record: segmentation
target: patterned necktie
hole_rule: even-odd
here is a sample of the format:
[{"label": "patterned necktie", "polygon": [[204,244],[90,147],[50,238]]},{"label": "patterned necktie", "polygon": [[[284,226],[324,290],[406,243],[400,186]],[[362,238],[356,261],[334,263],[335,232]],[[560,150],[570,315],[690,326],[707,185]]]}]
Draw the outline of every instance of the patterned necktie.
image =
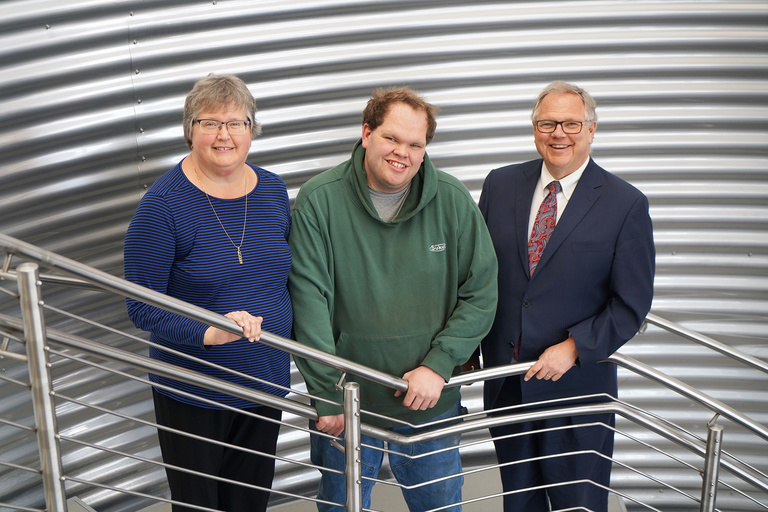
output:
[{"label": "patterned necktie", "polygon": [[547,186],[549,192],[542,202],[537,213],[528,246],[529,263],[530,273],[532,276],[556,224],[557,212],[557,194],[561,189],[559,181],[553,181]]}]

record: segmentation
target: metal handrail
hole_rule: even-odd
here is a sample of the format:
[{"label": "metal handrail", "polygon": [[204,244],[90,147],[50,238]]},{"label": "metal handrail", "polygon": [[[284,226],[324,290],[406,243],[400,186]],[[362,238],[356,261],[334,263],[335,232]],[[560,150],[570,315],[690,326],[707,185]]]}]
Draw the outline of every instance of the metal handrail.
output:
[{"label": "metal handrail", "polygon": [[[669,332],[716,351],[730,358],[768,374],[768,362],[740,351],[730,346],[651,313],[647,314],[645,323],[657,326]],[[524,362],[511,365],[501,366],[467,373],[452,377],[445,387],[452,387],[471,384],[475,382],[524,373],[534,362]],[[625,358],[621,357],[613,361],[610,357],[606,360],[624,366]],[[641,332],[645,329],[641,328]]]},{"label": "metal handrail", "polygon": [[[60,270],[123,296],[129,297],[193,319],[234,334],[242,334],[242,330],[233,320],[205,309],[130,282],[86,265],[0,233],[0,250],[23,256],[49,268]],[[408,384],[405,380],[342,358],[266,331],[262,331],[260,342],[271,347],[290,352],[294,355],[322,363],[343,372],[350,373],[403,392],[407,392]]]},{"label": "metal handrail", "polygon": [[[768,428],[736,410],[732,407],[694,388],[639,361],[617,352],[600,363],[614,363],[649,379],[655,381],[680,394],[696,402],[746,428],[768,441]],[[535,362],[526,362],[502,366],[470,372],[451,378],[446,387],[470,384],[481,381],[525,373]]]},{"label": "metal handrail", "polygon": [[646,323],[658,326],[667,331],[716,351],[731,358],[741,362],[765,373],[768,373],[768,363],[756,357],[741,352],[728,345],[718,341],[651,313],[646,316]]},{"label": "metal handrail", "polygon": [[[604,402],[543,409],[533,411],[517,412],[513,415],[503,416],[490,416],[485,418],[465,421],[425,432],[406,435],[396,433],[382,428],[363,425],[363,431],[368,435],[379,438],[386,436],[388,441],[403,445],[413,445],[451,435],[461,434],[508,424],[514,424],[546,419],[597,414],[617,414],[661,436],[702,457],[706,456],[706,444],[703,440],[672,427],[667,423],[633,407],[617,402]],[[721,464],[735,475],[754,486],[768,492],[768,478],[763,474],[724,454]]]},{"label": "metal handrail", "polygon": [[[401,445],[412,445],[443,437],[470,432],[506,424],[569,416],[605,413],[618,414],[656,433],[702,457],[706,455],[706,447],[703,441],[674,429],[664,422],[624,404],[613,402],[551,408],[518,413],[513,416],[499,417],[495,416],[465,421],[419,433],[404,435],[385,429],[365,424],[361,425],[361,432],[366,435]],[[46,328],[49,343],[116,362],[150,373],[154,373],[283,410],[308,419],[317,420],[317,414],[313,407],[246,387],[203,375],[190,370],[144,356],[117,349],[51,328]],[[738,477],[756,487],[768,492],[768,483],[762,474],[724,457],[721,464]],[[20,319],[0,314],[0,326],[13,331],[20,331],[24,328]],[[512,365],[519,373],[524,365]]]},{"label": "metal handrail", "polygon": [[[129,282],[83,264],[0,233],[0,249],[31,259],[53,269],[61,270],[100,287],[174,312],[239,335],[241,328],[231,319],[147,288]],[[662,384],[749,429],[768,441],[768,429],[740,412],[682,382],[624,355],[617,353],[605,360],[619,365]],[[407,392],[408,384],[405,380],[302,344],[263,330],[260,342],[295,355],[319,362],[347,373],[351,373],[399,391]],[[758,359],[741,353],[723,344],[649,313],[648,322],[684,336],[690,340],[704,344],[722,353],[743,361],[753,367],[768,369],[768,365]],[[452,377],[445,387],[453,387],[486,380],[525,373],[534,362],[526,362],[475,371]],[[80,343],[93,343],[81,338]],[[70,281],[62,278],[61,283]]]},{"label": "metal handrail", "polygon": [[740,425],[750,430],[757,435],[768,441],[768,427],[757,422],[728,405],[682,382],[628,356],[619,353],[615,353],[605,361],[613,362],[638,374],[660,383],[672,390],[706,407],[719,415],[723,416]]},{"label": "metal handrail", "polygon": [[[139,370],[191,384],[246,400],[276,408],[310,419],[317,420],[315,408],[264,392],[205,375],[198,372],[157,360],[138,354],[118,349],[48,327],[46,332],[49,343],[67,348],[129,366]],[[23,326],[21,320],[5,315],[0,315],[0,326],[16,331],[23,331]]]},{"label": "metal handrail", "polygon": [[[606,402],[528,411],[505,417],[491,415],[481,419],[468,420],[427,431],[405,436],[386,429],[365,425],[361,425],[361,433],[397,444],[411,445],[446,436],[483,429],[503,424],[558,417],[601,413],[616,413],[703,457],[707,456],[706,445],[703,440],[643,411],[618,402]],[[315,408],[298,402],[220,380],[189,370],[51,329],[46,329],[46,336],[51,343],[153,373],[280,409],[308,419],[317,419]],[[74,275],[97,287],[142,301],[237,334],[241,331],[234,322],[223,316],[134,284],[66,258],[0,234],[0,250],[20,255],[50,268]],[[729,406],[667,375],[624,355],[617,353],[606,360],[659,383],[748,429],[768,441],[768,429]],[[292,340],[263,331],[261,343],[322,363],[346,373],[351,373],[397,390],[407,391],[407,381],[301,344]],[[648,322],[702,344],[761,370],[768,367],[763,361],[740,353],[734,349],[650,314]],[[529,362],[475,371],[452,378],[447,386],[452,387],[495,378],[526,373],[533,363]],[[755,487],[768,493],[768,476],[725,454],[720,463],[732,473]],[[16,332],[24,332],[24,323],[16,318],[0,315],[0,325]],[[75,285],[78,280],[54,276],[54,284]],[[8,269],[4,268],[0,278],[8,276]]]},{"label": "metal handrail", "polygon": [[[87,282],[112,291],[194,319],[206,324],[237,334],[241,333],[240,327],[232,320],[199,307],[124,280],[107,273],[0,233],[0,249],[32,259],[47,267],[72,274]],[[407,392],[408,384],[405,380],[304,345],[293,340],[262,331],[261,343],[286,351],[298,356],[325,364],[346,373],[351,373],[399,391]],[[708,347],[752,367],[768,373],[768,363],[734,349],[729,346],[650,313],[645,322],[661,327],[666,330]],[[527,362],[481,370],[452,377],[445,387],[455,387],[485,380],[524,373],[529,369],[533,362]],[[77,281],[60,276],[45,276],[59,284],[77,285]],[[608,361],[629,367],[626,356],[615,354]],[[702,394],[705,398],[703,402],[722,404]],[[664,384],[662,380],[648,372],[648,376]],[[764,427],[760,435],[764,437]]]}]

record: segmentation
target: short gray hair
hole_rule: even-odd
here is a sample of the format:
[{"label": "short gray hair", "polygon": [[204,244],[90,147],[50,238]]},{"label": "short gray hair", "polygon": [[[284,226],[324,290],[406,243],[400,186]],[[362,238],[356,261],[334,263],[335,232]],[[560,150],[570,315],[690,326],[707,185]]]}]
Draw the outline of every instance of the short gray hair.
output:
[{"label": "short gray hair", "polygon": [[210,74],[196,82],[185,100],[183,123],[185,141],[190,148],[192,147],[191,134],[193,125],[200,112],[218,110],[243,110],[251,124],[251,139],[256,138],[261,132],[261,125],[255,120],[256,102],[245,83],[238,77],[232,74],[224,74],[218,75]]},{"label": "short gray hair", "polygon": [[555,93],[570,93],[578,95],[582,100],[584,104],[586,121],[590,123],[597,121],[596,108],[597,104],[594,98],[585,90],[579,86],[561,81],[554,81],[545,87],[539,95],[534,104],[531,117],[532,121],[536,121],[537,113],[541,103],[548,94]]}]

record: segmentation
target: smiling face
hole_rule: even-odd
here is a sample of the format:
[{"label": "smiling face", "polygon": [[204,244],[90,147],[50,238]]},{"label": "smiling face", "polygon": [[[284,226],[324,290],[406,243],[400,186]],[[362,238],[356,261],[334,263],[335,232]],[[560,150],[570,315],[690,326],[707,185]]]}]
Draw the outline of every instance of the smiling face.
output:
[{"label": "smiling face", "polygon": [[[572,173],[584,163],[589,156],[592,141],[596,127],[596,122],[591,122],[583,125],[581,132],[577,134],[567,134],[563,132],[562,125],[558,125],[553,133],[542,133],[533,127],[536,148],[546,164],[548,170],[555,179],[560,179]],[[543,98],[535,115],[535,120],[568,121],[586,121],[584,102],[578,94],[553,92]]]},{"label": "smiling face", "polygon": [[365,159],[365,167],[368,185],[374,190],[384,193],[394,193],[405,189],[419,169],[424,158],[427,141],[427,114],[423,111],[417,110],[402,102],[392,104],[380,125],[373,131],[366,123],[363,127],[362,144],[366,150]]},{"label": "smiling face", "polygon": [[[226,127],[222,125],[216,134],[209,134],[203,133],[198,123],[194,123],[191,131],[192,153],[197,164],[203,172],[225,175],[241,169],[245,163],[251,144],[251,133],[248,129],[245,133],[238,135],[231,135]],[[212,110],[200,112],[195,119],[211,119],[226,122],[234,120],[247,120],[248,116],[241,110]]]}]

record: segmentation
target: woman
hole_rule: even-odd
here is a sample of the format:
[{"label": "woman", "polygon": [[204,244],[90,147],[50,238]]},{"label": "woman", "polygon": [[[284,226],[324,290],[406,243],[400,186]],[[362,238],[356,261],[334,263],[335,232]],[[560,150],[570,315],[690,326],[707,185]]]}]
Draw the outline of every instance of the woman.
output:
[{"label": "woman", "polygon": [[[290,227],[289,203],[284,182],[276,175],[246,162],[252,139],[261,131],[255,120],[256,104],[246,85],[234,75],[210,75],[196,83],[186,99],[184,113],[184,137],[191,151],[179,164],[158,179],[141,200],[125,237],[125,279],[231,318],[242,328],[242,337],[128,298],[128,314],[137,327],[151,332],[150,356],[157,359],[283,397],[290,383],[289,354],[257,343],[262,329],[289,338],[292,324],[292,310],[286,284],[291,258],[287,243]],[[257,451],[275,454],[279,423],[281,411],[150,374],[158,424]],[[274,473],[274,460],[158,429],[164,463],[270,489]],[[167,473],[173,500],[228,511],[266,510],[269,493],[168,468]],[[165,347],[281,386],[275,387],[204,365],[160,348]],[[188,393],[260,415],[256,418],[192,398]],[[174,505],[173,511],[193,509]]]}]

